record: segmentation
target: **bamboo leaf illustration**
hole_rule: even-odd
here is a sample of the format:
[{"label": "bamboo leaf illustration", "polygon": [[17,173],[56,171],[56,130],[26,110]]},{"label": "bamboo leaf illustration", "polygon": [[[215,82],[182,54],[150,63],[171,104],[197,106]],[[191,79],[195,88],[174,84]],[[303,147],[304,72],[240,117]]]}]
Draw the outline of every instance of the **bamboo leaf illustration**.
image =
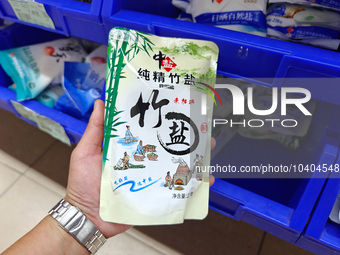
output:
[{"label": "bamboo leaf illustration", "polygon": [[109,135],[105,137],[111,138],[115,137],[119,137],[119,135]]},{"label": "bamboo leaf illustration", "polygon": [[147,45],[150,50],[153,51],[153,50],[150,44],[148,43]]},{"label": "bamboo leaf illustration", "polygon": [[[115,29],[110,32],[108,61],[107,68],[107,73],[106,96],[104,132],[105,137],[103,147],[103,158],[107,160],[108,149],[111,138],[118,137],[117,131],[117,127],[127,122],[121,121],[119,116],[123,111],[117,111],[116,105],[119,83],[120,79],[126,78],[125,74],[123,70],[127,64],[126,61],[130,62],[133,59],[142,51],[150,56],[149,51],[153,51],[152,47],[153,43],[147,37],[148,33],[139,32],[123,28]],[[116,38],[122,38],[120,39],[114,39]]]},{"label": "bamboo leaf illustration", "polygon": [[119,125],[127,123],[128,122],[124,121],[122,122],[118,122],[113,125],[115,126],[119,126]]}]

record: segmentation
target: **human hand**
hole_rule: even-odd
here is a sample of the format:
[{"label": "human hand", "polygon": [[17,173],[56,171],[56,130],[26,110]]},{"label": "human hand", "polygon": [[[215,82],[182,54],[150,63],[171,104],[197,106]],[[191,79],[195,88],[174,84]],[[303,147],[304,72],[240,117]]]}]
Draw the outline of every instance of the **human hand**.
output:
[{"label": "human hand", "polygon": [[94,107],[94,109],[85,132],[79,143],[72,153],[70,163],[69,175],[66,195],[64,199],[80,209],[85,215],[103,234],[107,238],[123,232],[130,228],[131,226],[121,224],[106,222],[101,219],[99,214],[100,187],[102,168],[102,144],[104,133],[104,102],[101,100],[96,100]]},{"label": "human hand", "polygon": [[[94,109],[85,132],[79,143],[72,153],[70,163],[69,175],[66,195],[64,199],[80,209],[85,215],[103,234],[107,238],[123,232],[129,229],[132,226],[121,224],[106,222],[101,219],[99,214],[100,187],[102,168],[102,144],[104,133],[104,102],[101,100],[96,100],[94,107]],[[214,182],[214,177],[210,174],[209,183],[210,187]],[[211,149],[215,148],[216,142],[212,137],[211,145]]]},{"label": "human hand", "polygon": [[[213,175],[209,175],[209,185],[210,187],[214,184],[215,180],[214,176]],[[216,142],[215,138],[212,137],[211,140],[211,150],[216,146]]]}]

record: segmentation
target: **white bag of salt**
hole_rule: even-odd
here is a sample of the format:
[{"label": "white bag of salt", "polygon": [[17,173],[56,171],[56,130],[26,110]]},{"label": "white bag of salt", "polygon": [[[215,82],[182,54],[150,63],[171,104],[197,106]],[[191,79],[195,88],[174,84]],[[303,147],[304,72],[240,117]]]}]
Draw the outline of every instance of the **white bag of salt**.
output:
[{"label": "white bag of salt", "polygon": [[103,220],[113,222],[135,225],[176,224],[188,219],[202,219],[208,214],[209,173],[202,170],[210,164],[211,121],[218,49],[214,43],[205,41],[185,39],[160,37],[123,28],[115,28],[110,31],[109,41],[106,92],[105,129],[103,148],[103,167],[101,189],[100,214]]}]

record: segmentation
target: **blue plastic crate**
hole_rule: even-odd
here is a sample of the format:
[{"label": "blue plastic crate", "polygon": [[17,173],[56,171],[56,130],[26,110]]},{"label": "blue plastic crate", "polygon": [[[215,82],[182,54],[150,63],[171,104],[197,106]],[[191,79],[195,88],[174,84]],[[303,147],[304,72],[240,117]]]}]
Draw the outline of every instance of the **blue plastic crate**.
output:
[{"label": "blue plastic crate", "polygon": [[[339,118],[333,118],[339,110],[340,101],[337,93],[339,89],[339,81],[334,77],[340,77],[340,53],[290,42],[267,38],[189,22],[177,20],[178,10],[171,5],[171,0],[164,1],[150,0],[141,2],[137,0],[126,1],[120,0],[103,0],[102,16],[107,35],[112,27],[119,26],[138,30],[161,36],[177,37],[199,39],[214,41],[219,47],[220,51],[218,66],[219,73],[229,77],[241,78],[248,81],[278,88],[291,86],[307,88],[314,99],[320,101],[308,134],[303,141],[299,150],[295,152],[291,151],[272,141],[265,141],[253,140],[238,136],[232,139],[222,152],[217,155],[212,164],[253,165],[262,163],[281,164],[333,164],[337,158],[339,143],[340,123]],[[308,175],[303,179],[217,179],[211,189],[210,204],[212,208],[224,214],[236,219],[245,221],[292,243],[296,242],[308,221],[314,206],[325,182],[328,173],[314,173]],[[326,79],[320,84],[319,78]]]},{"label": "blue plastic crate", "polygon": [[[78,143],[84,132],[88,123],[79,120],[62,112],[56,110],[43,105],[37,101],[33,100],[28,100],[20,103],[24,106],[40,115],[44,116],[62,125],[71,143]],[[11,101],[16,101],[16,93],[4,87],[0,87],[0,107],[16,114],[20,118],[31,124],[36,126],[37,124],[29,120],[20,116],[15,110],[10,102]]]},{"label": "blue plastic crate", "polygon": [[[61,38],[61,35],[56,34],[51,32],[41,32],[41,30],[33,27],[20,25],[21,24],[13,24],[5,29],[0,30],[0,49],[4,49],[13,48],[13,46],[18,47],[25,45],[34,44],[39,42]],[[11,82],[10,78],[4,71],[0,65],[0,72],[1,82],[0,86],[5,86]],[[40,34],[40,36],[35,36],[33,35]]]},{"label": "blue plastic crate", "polygon": [[47,13],[54,23],[55,29],[53,29],[25,22],[18,19],[8,1],[9,0],[2,0],[0,3],[0,17],[20,23],[33,26],[65,35],[69,36],[73,36],[97,42],[106,44],[107,42],[105,35],[101,17],[102,0],[92,0],[92,4],[73,0],[36,0],[35,2],[43,4]]},{"label": "blue plastic crate", "polygon": [[[210,207],[237,220],[242,220],[260,228],[289,242],[295,243],[306,225],[327,177],[329,173],[315,172],[308,172],[304,179],[233,179],[217,179],[211,189],[210,200]],[[222,166],[229,164],[238,168],[242,165],[266,165],[270,164],[274,166],[280,165],[301,164],[324,164],[331,165],[337,160],[340,130],[339,106],[327,103],[319,102],[308,133],[302,141],[301,146],[297,151],[292,151],[273,141],[251,139],[238,136],[234,137],[212,161],[213,166],[217,165]]]},{"label": "blue plastic crate", "polygon": [[[53,40],[64,37],[58,34],[36,28],[19,24],[13,24],[0,32],[0,50],[11,48]],[[26,100],[28,101],[21,102],[21,104],[37,113],[61,124],[64,128],[67,134],[70,139],[71,143],[77,143],[80,139],[87,125],[87,123],[66,114],[45,106],[34,100]],[[19,117],[32,124],[37,125],[29,120],[21,117],[12,106],[11,101],[16,101],[16,93],[7,88],[13,83],[0,66],[0,107],[15,114]]]},{"label": "blue plastic crate", "polygon": [[[313,78],[340,77],[340,53],[309,46],[268,38],[253,35],[185,21],[176,20],[179,11],[171,5],[171,0],[150,0],[146,1],[132,0],[128,1],[120,0],[103,0],[102,16],[107,36],[112,27],[119,26],[138,30],[161,36],[177,37],[199,39],[214,41],[220,48],[218,67],[219,73],[229,77],[241,78],[253,82],[275,87],[288,86],[293,86],[294,80],[283,80],[279,78],[292,78],[297,77]],[[340,103],[333,90],[338,90],[338,82],[330,79],[327,89],[320,88],[319,84],[310,80],[305,83],[300,83],[299,86],[309,88],[314,98],[337,104]]]},{"label": "blue plastic crate", "polygon": [[[0,30],[0,50],[2,50],[16,47],[20,47],[25,45],[36,44],[45,41],[55,40],[57,39],[64,38],[62,35],[46,31],[33,27],[14,23],[4,29]],[[7,87],[11,85],[12,81],[10,77],[5,73],[0,65],[0,86]],[[1,94],[5,93],[3,91]]]},{"label": "blue plastic crate", "polygon": [[[308,226],[303,234],[299,239],[296,244],[301,247],[314,253],[320,255],[331,255],[340,254],[340,225],[337,224],[331,221],[329,218],[330,213],[340,191],[340,183],[339,172],[333,172],[330,177],[325,186],[324,190],[323,190],[317,205],[309,223]],[[340,157],[336,160],[336,164],[340,164]]]}]

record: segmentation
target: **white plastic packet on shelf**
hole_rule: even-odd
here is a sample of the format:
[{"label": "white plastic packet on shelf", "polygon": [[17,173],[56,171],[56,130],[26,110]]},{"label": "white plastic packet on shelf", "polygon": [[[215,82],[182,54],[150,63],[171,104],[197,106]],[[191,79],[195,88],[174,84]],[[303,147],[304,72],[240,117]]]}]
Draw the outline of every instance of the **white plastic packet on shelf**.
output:
[{"label": "white plastic packet on shelf", "polygon": [[278,38],[325,48],[334,50],[338,49],[340,42],[339,38],[340,26],[340,13],[334,11],[323,9],[300,5],[285,3],[278,3],[269,5],[267,17],[267,32],[268,36],[272,36]]},{"label": "white plastic packet on shelf", "polygon": [[178,15],[177,19],[185,21],[189,21],[191,22],[193,21],[192,16],[190,12],[190,0],[172,0],[172,4],[180,10],[181,10],[180,14]]},{"label": "white plastic packet on shelf", "polygon": [[79,109],[76,107],[67,94],[68,93],[64,93],[64,94],[60,96],[54,108],[59,111],[67,114],[85,122],[88,122],[92,111],[91,110],[86,113],[85,115],[81,113]]},{"label": "white plastic packet on shelf", "polygon": [[240,0],[215,0],[211,1],[191,0],[190,6],[188,12],[192,14],[194,22],[228,29],[262,36],[266,36],[266,8],[267,0],[248,1]]},{"label": "white plastic packet on shelf", "polygon": [[77,108],[82,115],[86,115],[93,106],[96,99],[100,98],[105,83],[106,71],[106,67],[107,45],[101,45],[95,49],[85,58],[85,63],[77,62],[65,62],[64,72],[62,84],[66,91],[69,98],[73,104],[75,108]]},{"label": "white plastic packet on shelf", "polygon": [[54,108],[58,100],[65,92],[65,91],[61,85],[53,85],[48,87],[36,97],[36,100],[44,105],[45,105],[51,108]]},{"label": "white plastic packet on shelf", "polygon": [[320,0],[269,0],[269,3],[283,3],[300,4],[310,6],[326,8],[329,8],[335,10],[340,11],[340,1]]},{"label": "white plastic packet on shelf", "polygon": [[84,115],[93,107],[95,100],[100,98],[105,83],[106,73],[106,63],[96,64],[85,63],[75,62],[65,62],[64,74],[63,81],[63,86],[65,89],[67,94],[74,105],[78,108],[82,115]]},{"label": "white plastic packet on shelf", "polygon": [[227,29],[248,33],[254,34],[262,36],[266,36],[266,8],[267,0],[248,1],[240,0],[214,0],[210,1],[194,0],[172,0],[172,4],[182,11],[178,18],[178,19],[185,20],[208,25],[215,26]]},{"label": "white plastic packet on shelf", "polygon": [[[46,88],[37,96],[36,96],[35,100],[46,106],[51,107],[49,108],[54,108],[57,103],[57,102],[61,96],[65,93],[65,91],[61,85],[62,84],[51,84]],[[15,92],[16,92],[16,84],[12,84],[12,85],[8,87],[10,89]]]},{"label": "white plastic packet on shelf", "polygon": [[179,20],[193,22],[192,15],[185,12],[181,12],[178,16],[177,19]]},{"label": "white plastic packet on shelf", "polygon": [[[85,61],[86,63],[90,63],[92,65],[96,65],[105,64],[106,62],[108,46],[106,45],[101,45],[95,49],[87,56],[86,57]],[[106,69],[106,64],[105,67]]]},{"label": "white plastic packet on shelf", "polygon": [[184,12],[188,13],[189,11],[188,9],[190,5],[190,0],[172,0],[172,4],[179,9]]},{"label": "white plastic packet on shelf", "polygon": [[0,51],[0,63],[5,71],[12,79],[16,86],[17,100],[24,100],[34,98],[42,92],[46,87],[50,85],[53,80],[58,80],[58,76],[62,76],[65,61],[75,61],[80,62],[85,58],[86,54],[78,39],[74,38],[68,38],[22,47]]}]

